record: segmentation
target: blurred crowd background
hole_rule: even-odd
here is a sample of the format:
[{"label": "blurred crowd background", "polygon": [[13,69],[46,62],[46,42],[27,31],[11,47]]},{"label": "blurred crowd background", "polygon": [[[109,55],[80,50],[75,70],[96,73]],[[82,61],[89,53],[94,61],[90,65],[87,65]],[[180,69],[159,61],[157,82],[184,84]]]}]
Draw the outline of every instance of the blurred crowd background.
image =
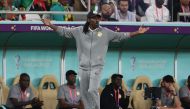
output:
[{"label": "blurred crowd background", "polygon": [[[184,22],[189,22],[190,20],[190,15],[188,16],[183,16],[183,15],[178,18],[178,13],[184,13],[189,14],[190,10],[190,0],[0,0],[0,17],[0,21],[6,20],[15,21],[37,21],[42,19],[43,18],[48,18],[55,21],[82,21],[86,20],[86,15],[81,12],[87,12],[90,10],[96,11],[98,13],[102,15],[101,21],[108,21],[131,22],[177,22],[175,21]],[[38,13],[32,14],[26,14],[20,13],[22,14],[8,13],[1,13],[5,11],[21,11],[19,12],[26,11],[35,11],[53,12],[50,14],[42,14]],[[66,12],[68,13],[60,14],[53,14],[54,10],[56,12]],[[72,13],[74,12],[78,13],[76,14]]]}]

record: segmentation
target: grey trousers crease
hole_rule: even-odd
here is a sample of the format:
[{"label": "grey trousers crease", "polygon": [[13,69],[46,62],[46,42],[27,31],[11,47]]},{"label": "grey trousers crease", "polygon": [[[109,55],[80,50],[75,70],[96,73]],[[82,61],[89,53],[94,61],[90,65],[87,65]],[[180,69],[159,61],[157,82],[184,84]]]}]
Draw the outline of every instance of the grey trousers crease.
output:
[{"label": "grey trousers crease", "polygon": [[95,68],[97,69],[91,69],[91,71],[86,71],[82,69],[79,69],[80,83],[80,88],[82,99],[84,103],[85,109],[100,109],[100,96],[98,90],[100,83],[100,78],[101,80],[100,76],[102,71],[102,68],[97,68],[99,69]]}]

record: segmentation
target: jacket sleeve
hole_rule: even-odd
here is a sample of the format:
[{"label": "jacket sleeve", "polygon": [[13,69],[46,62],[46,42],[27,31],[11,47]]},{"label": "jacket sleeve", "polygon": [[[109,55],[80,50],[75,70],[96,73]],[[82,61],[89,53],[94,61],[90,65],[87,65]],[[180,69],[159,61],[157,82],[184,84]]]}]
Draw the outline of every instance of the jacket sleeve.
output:
[{"label": "jacket sleeve", "polygon": [[108,36],[110,41],[115,42],[121,42],[119,41],[124,40],[130,38],[130,35],[129,34],[131,33],[127,32],[115,32],[111,30],[107,29]]},{"label": "jacket sleeve", "polygon": [[75,28],[68,28],[58,27],[58,29],[56,31],[60,36],[68,38],[75,38],[75,35],[78,29],[77,28],[79,27]]},{"label": "jacket sleeve", "polygon": [[[108,89],[106,87],[101,94],[100,101],[100,105],[101,109],[117,109],[117,108],[110,97],[111,96]],[[113,96],[114,96],[114,95],[113,94]]]},{"label": "jacket sleeve", "polygon": [[121,97],[120,101],[120,105],[122,108],[123,109],[127,109],[128,107],[129,102],[128,104],[129,101],[127,99],[129,98],[126,98],[123,91],[121,89],[120,91]]}]

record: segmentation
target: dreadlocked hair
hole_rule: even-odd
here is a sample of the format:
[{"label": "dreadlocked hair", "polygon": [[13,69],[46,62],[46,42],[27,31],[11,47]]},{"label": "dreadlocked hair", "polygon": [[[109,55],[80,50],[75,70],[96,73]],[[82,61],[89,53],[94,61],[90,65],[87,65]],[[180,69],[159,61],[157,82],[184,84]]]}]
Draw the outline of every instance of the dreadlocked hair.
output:
[{"label": "dreadlocked hair", "polygon": [[84,33],[86,34],[89,30],[89,24],[91,24],[87,21],[84,25],[83,30]]}]

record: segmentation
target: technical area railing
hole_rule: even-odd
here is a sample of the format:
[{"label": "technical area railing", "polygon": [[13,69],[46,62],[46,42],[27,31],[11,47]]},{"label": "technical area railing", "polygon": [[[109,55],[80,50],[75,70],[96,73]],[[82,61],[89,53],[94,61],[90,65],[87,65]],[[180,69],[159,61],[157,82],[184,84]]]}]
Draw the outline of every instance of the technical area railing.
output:
[{"label": "technical area railing", "polygon": [[177,15],[177,21],[180,21],[180,17],[183,16],[190,16],[190,12],[188,13],[181,13],[180,11]]},{"label": "technical area railing", "polygon": [[68,11],[70,12],[64,11],[0,11],[1,14],[71,14],[80,15],[78,14],[83,15],[84,14],[85,16],[88,12],[89,11],[84,12],[78,11]]}]

